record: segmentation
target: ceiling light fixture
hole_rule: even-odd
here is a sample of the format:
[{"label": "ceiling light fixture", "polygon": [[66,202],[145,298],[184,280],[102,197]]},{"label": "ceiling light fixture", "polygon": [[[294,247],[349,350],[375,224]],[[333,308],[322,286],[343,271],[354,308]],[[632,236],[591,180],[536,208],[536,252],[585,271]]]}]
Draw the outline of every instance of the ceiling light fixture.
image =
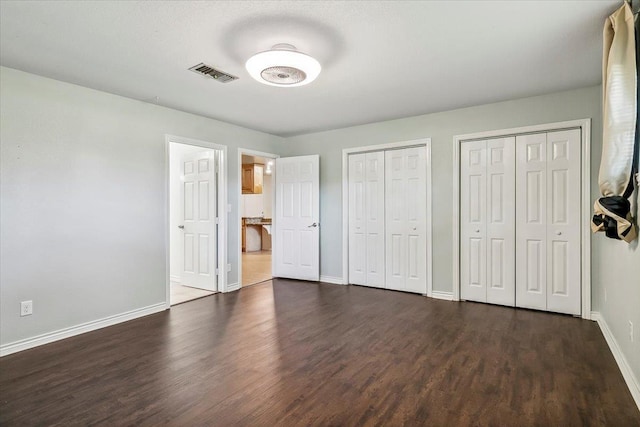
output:
[{"label": "ceiling light fixture", "polygon": [[297,51],[295,47],[289,44],[278,44],[273,46],[271,50],[254,54],[246,63],[246,69],[253,78],[261,83],[274,86],[283,87],[296,87],[305,85],[315,80],[320,73],[321,69],[320,63],[314,58],[306,54]]}]

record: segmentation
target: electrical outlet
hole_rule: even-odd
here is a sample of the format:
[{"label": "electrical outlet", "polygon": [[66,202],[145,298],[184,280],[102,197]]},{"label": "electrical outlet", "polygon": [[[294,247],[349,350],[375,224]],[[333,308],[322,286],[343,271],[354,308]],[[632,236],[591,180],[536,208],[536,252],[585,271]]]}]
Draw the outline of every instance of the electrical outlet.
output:
[{"label": "electrical outlet", "polygon": [[33,303],[30,299],[29,301],[22,301],[21,304],[20,316],[27,316],[32,315],[33,311]]},{"label": "electrical outlet", "polygon": [[634,336],[633,325],[632,321],[629,321],[629,338],[632,343],[634,340]]}]

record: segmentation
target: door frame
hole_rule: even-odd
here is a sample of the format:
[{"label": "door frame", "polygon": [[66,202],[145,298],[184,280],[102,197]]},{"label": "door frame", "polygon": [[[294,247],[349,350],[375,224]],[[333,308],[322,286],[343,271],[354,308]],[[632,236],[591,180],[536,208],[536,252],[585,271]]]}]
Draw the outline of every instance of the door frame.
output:
[{"label": "door frame", "polygon": [[[242,148],[238,148],[238,170],[237,174],[238,184],[238,264],[238,278],[237,289],[242,289],[242,213],[241,208],[242,186],[242,155],[258,156],[275,160],[276,159],[282,157],[277,154],[264,152]],[[275,209],[275,195],[276,191],[275,180],[276,170],[274,161],[271,177],[272,181],[272,209]],[[272,226],[271,224],[272,247],[273,249],[273,237],[275,236],[276,224],[275,216],[272,212]],[[273,278],[274,266],[274,258],[272,254],[271,266]]]},{"label": "door frame", "polygon": [[165,243],[165,279],[166,283],[165,296],[165,302],[166,308],[170,308],[170,232],[170,156],[169,148],[171,143],[177,143],[205,148],[219,151],[220,155],[216,167],[218,168],[217,195],[218,216],[217,243],[217,267],[218,271],[217,286],[217,292],[227,292],[227,208],[228,204],[227,189],[227,146],[206,141],[173,135],[165,134],[165,219],[164,223]]},{"label": "door frame", "polygon": [[453,301],[460,301],[460,174],[461,170],[460,159],[461,144],[467,141],[505,137],[536,133],[580,128],[581,132],[581,223],[581,270],[581,318],[591,320],[591,235],[588,222],[591,216],[591,176],[590,172],[591,152],[591,118],[583,119],[488,131],[457,135],[453,136],[454,153],[453,160]]},{"label": "door frame", "polygon": [[431,138],[422,138],[418,139],[349,148],[342,150],[342,215],[343,219],[342,230],[342,284],[349,285],[349,264],[348,247],[349,202],[348,195],[349,191],[348,172],[348,155],[353,154],[406,148],[424,146],[426,150],[426,228],[426,240],[427,246],[426,251],[427,273],[427,292],[426,296],[432,297],[433,293],[432,233],[432,204],[431,145]]}]

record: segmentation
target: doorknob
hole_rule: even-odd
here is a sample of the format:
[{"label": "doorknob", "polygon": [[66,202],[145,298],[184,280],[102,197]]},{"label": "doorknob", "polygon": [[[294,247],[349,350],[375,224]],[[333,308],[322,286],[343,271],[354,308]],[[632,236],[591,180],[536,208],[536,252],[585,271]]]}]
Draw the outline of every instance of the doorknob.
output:
[{"label": "doorknob", "polygon": [[475,232],[478,233],[480,232],[480,229],[476,229]]},{"label": "doorknob", "polygon": [[557,231],[556,233],[558,236],[562,235],[562,232],[561,231]]},{"label": "doorknob", "polygon": [[319,226],[319,223],[314,222],[314,223],[308,226],[308,228],[315,228]]},{"label": "doorknob", "polygon": [[179,225],[178,228],[183,229],[184,229],[184,225]]}]

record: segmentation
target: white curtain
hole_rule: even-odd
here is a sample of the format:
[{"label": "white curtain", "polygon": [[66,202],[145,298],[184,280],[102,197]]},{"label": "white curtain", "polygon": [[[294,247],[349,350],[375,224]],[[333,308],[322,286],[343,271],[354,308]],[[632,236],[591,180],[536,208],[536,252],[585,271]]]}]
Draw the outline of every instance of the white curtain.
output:
[{"label": "white curtain", "polygon": [[599,177],[599,185],[602,197],[595,202],[592,226],[593,231],[604,231],[608,237],[624,240],[630,242],[636,238],[637,232],[633,221],[629,199],[632,193],[635,179],[633,175],[638,153],[634,151],[636,143],[636,130],[638,118],[637,91],[637,69],[636,60],[637,50],[635,37],[634,18],[630,5],[624,2],[623,6],[618,9],[606,20],[603,33],[604,38],[603,61],[603,146]]}]

